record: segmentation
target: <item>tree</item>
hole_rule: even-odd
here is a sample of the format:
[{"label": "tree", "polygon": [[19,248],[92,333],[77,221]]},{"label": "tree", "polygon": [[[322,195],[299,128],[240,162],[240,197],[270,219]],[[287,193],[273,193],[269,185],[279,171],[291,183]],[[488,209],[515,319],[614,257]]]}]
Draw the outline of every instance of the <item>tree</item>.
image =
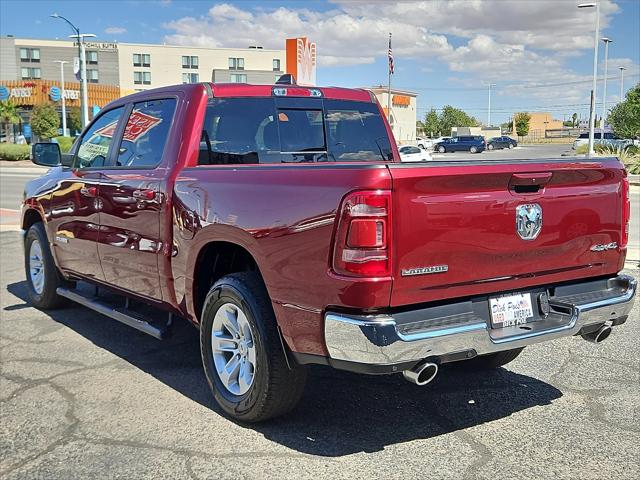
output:
[{"label": "tree", "polygon": [[18,122],[20,118],[17,112],[16,105],[7,101],[0,101],[0,124],[2,125],[2,129],[0,131],[4,130],[8,141],[10,130],[11,125]]},{"label": "tree", "polygon": [[625,101],[619,103],[611,109],[608,118],[609,123],[618,137],[625,138],[635,138],[640,137],[640,82],[626,93]]},{"label": "tree", "polygon": [[578,123],[578,114],[574,112],[572,115],[572,125],[574,128],[577,127]]},{"label": "tree", "polygon": [[431,109],[425,116],[425,120],[423,124],[423,128],[427,135],[434,137],[438,135],[441,131],[440,124],[440,120],[437,113],[435,109]]},{"label": "tree", "polygon": [[75,132],[82,132],[81,117],[81,112],[80,107],[71,107],[67,109],[67,126],[70,132],[71,136],[74,136]]},{"label": "tree", "polygon": [[31,120],[31,123],[33,131],[39,138],[52,138],[57,136],[60,123],[60,118],[53,105],[49,104],[45,104],[34,107]]},{"label": "tree", "polygon": [[515,126],[517,135],[521,137],[527,136],[529,132],[530,121],[531,117],[527,112],[520,112],[515,114],[514,119]]},{"label": "tree", "polygon": [[478,126],[479,122],[474,117],[470,116],[462,110],[446,105],[443,109],[439,117],[439,129],[441,134],[450,135],[452,127],[469,127]]}]

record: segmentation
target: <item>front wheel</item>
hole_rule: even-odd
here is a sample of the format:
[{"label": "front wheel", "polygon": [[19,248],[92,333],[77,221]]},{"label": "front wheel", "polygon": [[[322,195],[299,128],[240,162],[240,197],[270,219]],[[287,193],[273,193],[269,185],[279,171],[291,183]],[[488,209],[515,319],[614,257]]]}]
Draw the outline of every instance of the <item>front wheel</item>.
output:
[{"label": "front wheel", "polygon": [[445,153],[446,151],[445,147],[441,146],[439,147],[438,148],[438,152],[441,153]]},{"label": "front wheel", "polygon": [[471,146],[470,149],[470,153],[477,153],[477,147],[473,146]]},{"label": "front wheel", "polygon": [[24,242],[25,252],[25,270],[27,282],[27,292],[30,303],[40,309],[51,309],[59,307],[65,304],[66,300],[57,294],[57,288],[63,286],[68,287],[72,284],[64,280],[58,271],[51,253],[43,224],[39,222],[31,226],[27,232]]},{"label": "front wheel", "polygon": [[306,378],[306,369],[294,364],[289,369],[277,328],[276,321],[266,289],[259,275],[253,271],[227,275],[214,284],[207,295],[203,309],[200,328],[201,355],[206,376],[215,399],[227,414],[241,421],[257,422],[285,414],[296,406],[303,392]]},{"label": "front wheel", "polygon": [[489,144],[487,147],[487,149],[491,151],[492,150],[494,149],[494,145],[493,144]]},{"label": "front wheel", "polygon": [[512,143],[510,143],[508,148],[511,149],[512,149],[516,146]]}]

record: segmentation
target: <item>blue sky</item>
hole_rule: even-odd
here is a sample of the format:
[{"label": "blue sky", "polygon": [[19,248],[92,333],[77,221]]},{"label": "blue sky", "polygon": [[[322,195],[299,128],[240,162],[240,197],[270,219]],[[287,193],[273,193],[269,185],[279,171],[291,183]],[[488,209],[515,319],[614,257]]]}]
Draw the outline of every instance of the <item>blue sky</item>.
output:
[{"label": "blue sky", "polygon": [[[392,32],[396,72],[392,81],[394,86],[418,92],[419,117],[428,109],[450,104],[464,109],[482,121],[487,117],[487,83],[495,83],[492,105],[492,123],[504,121],[518,110],[550,111],[560,120],[576,112],[584,117],[587,113],[592,68],[594,15],[593,9],[577,9],[578,0],[463,0],[414,2],[314,1],[251,1],[173,0],[57,1],[1,0],[0,5],[0,34],[31,38],[65,38],[70,32],[63,22],[48,17],[55,11],[73,20],[83,31],[96,34],[103,40],[126,42],[188,44],[207,46],[242,47],[256,44],[271,48],[284,48],[284,38],[305,34],[317,42],[319,58],[318,83],[322,85],[363,86],[387,84],[387,33]],[[613,39],[609,52],[608,105],[619,101],[619,65],[625,66],[625,90],[640,80],[640,0],[601,0],[602,34]],[[598,84],[598,101],[602,101],[602,83]]]}]

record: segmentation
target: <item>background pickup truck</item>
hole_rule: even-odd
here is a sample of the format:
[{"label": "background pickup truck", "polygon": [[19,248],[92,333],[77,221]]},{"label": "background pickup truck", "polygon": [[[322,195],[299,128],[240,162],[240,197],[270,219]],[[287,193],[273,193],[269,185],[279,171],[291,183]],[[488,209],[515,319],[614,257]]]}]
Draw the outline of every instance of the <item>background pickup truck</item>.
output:
[{"label": "background pickup truck", "polygon": [[25,233],[25,265],[31,303],[40,308],[53,308],[67,298],[159,338],[167,335],[173,317],[183,317],[200,329],[202,363],[214,396],[227,414],[244,421],[260,421],[286,412],[295,406],[303,391],[306,364],[322,364],[357,372],[377,374],[403,373],[408,380],[421,385],[433,379],[442,363],[464,361],[467,366],[494,368],[513,360],[526,345],[575,334],[597,343],[628,318],[637,285],[632,277],[617,274],[624,267],[630,210],[628,184],[623,166],[615,157],[581,161],[557,159],[513,162],[480,160],[400,163],[397,147],[379,105],[368,91],[337,88],[304,88],[283,83],[272,86],[197,84],[150,90],[119,99],[102,110],[75,143],[71,154],[62,158],[56,144],[35,144],[33,150],[34,162],[55,167],[26,186],[22,222]]}]

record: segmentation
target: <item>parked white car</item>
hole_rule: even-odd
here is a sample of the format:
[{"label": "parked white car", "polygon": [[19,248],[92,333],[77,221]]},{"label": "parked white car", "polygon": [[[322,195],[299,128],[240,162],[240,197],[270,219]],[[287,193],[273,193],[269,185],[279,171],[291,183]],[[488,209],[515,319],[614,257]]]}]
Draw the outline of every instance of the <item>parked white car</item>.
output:
[{"label": "parked white car", "polygon": [[417,146],[423,149],[429,151],[433,151],[434,145],[446,139],[451,138],[447,136],[442,136],[437,138],[432,139],[417,137]]},{"label": "parked white car", "polygon": [[[604,139],[601,138],[601,132],[597,131],[594,134],[594,144],[602,144],[612,146],[616,148],[623,148],[634,143],[634,140],[621,139],[617,137],[611,132],[604,132]],[[577,149],[580,145],[588,145],[589,133],[583,133],[573,142],[573,150]]]},{"label": "parked white car", "polygon": [[418,147],[410,145],[400,146],[399,149],[400,156],[402,162],[413,162],[428,161],[433,159],[428,151]]}]

